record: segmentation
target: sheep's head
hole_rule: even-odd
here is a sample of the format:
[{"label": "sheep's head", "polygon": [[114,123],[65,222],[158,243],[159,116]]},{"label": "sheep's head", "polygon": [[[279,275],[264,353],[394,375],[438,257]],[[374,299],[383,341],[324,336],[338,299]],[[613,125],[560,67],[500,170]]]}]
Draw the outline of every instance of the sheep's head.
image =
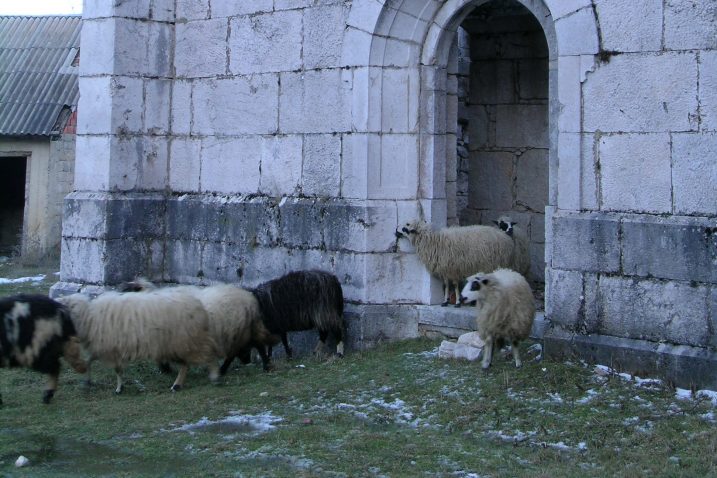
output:
[{"label": "sheep's head", "polygon": [[507,235],[512,237],[514,232],[514,226],[518,224],[509,217],[507,216],[500,216],[497,221],[493,221],[496,226],[500,229],[504,231]]},{"label": "sheep's head", "polygon": [[136,280],[121,283],[116,289],[120,292],[140,292],[149,291],[157,289],[157,286],[145,278],[141,277],[134,279]]},{"label": "sheep's head", "polygon": [[400,230],[396,230],[395,234],[397,238],[406,238],[412,241],[419,234],[428,226],[426,222],[421,220],[417,220],[405,224]]},{"label": "sheep's head", "polygon": [[488,274],[482,273],[477,273],[467,278],[466,283],[460,294],[460,303],[468,303],[475,306],[484,297],[485,289],[492,286],[493,280]]}]

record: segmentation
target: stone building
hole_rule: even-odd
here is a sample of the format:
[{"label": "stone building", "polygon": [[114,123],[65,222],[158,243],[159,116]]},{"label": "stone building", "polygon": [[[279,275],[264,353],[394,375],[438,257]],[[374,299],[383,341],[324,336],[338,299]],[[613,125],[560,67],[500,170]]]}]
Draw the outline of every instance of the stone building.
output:
[{"label": "stone building", "polygon": [[574,353],[628,370],[660,374],[677,382],[716,386],[717,302],[717,4],[710,0],[179,0],[93,1],[84,2],[75,192],[66,199],[61,278],[53,293],[103,287],[142,274],[159,281],[188,283],[228,281],[250,286],[293,269],[317,267],[333,271],[341,279],[349,306],[349,334],[355,346],[369,345],[379,339],[419,336],[425,324],[447,324],[453,311],[430,306],[440,301],[440,283],[430,277],[408,246],[395,240],[394,229],[419,215],[436,225],[484,223],[507,211],[530,232],[534,284],[545,282],[546,349],[550,356]]},{"label": "stone building", "polygon": [[24,263],[36,263],[48,260],[57,261],[60,252],[63,197],[72,191],[75,144],[75,114],[78,98],[78,72],[81,20],[80,16],[44,16],[40,17],[0,16],[0,255],[19,254]]}]

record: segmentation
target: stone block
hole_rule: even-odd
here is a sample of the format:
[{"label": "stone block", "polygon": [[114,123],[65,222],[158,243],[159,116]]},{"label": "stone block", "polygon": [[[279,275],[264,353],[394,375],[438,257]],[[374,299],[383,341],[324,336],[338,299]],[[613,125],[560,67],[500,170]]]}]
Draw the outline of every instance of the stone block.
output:
[{"label": "stone block", "polygon": [[247,258],[244,254],[244,251],[232,244],[227,242],[207,242],[202,250],[203,278],[208,281],[218,281],[224,283],[237,283],[241,281],[246,267]]},{"label": "stone block", "polygon": [[672,138],[672,174],[674,205],[675,212],[681,214],[692,214],[717,215],[717,159],[717,133],[693,134],[687,134],[673,133]]},{"label": "stone block", "polygon": [[107,75],[115,73],[115,39],[116,19],[106,18],[108,19],[88,20],[84,20],[82,26],[82,31],[80,43],[81,59],[91,59],[91,61],[80,61],[79,72],[80,76]]},{"label": "stone block", "polygon": [[261,159],[261,174],[259,188],[260,192],[274,197],[297,194],[300,190],[302,167],[302,149],[303,141],[301,135],[290,135],[286,136],[275,136],[263,141]]},{"label": "stone block", "polygon": [[[368,58],[372,42],[374,38],[370,33],[348,26],[346,28],[342,43],[342,49],[339,63],[343,66],[348,66],[353,67],[364,66],[369,63]],[[353,7],[352,12],[356,9]]]},{"label": "stone block", "polygon": [[426,282],[431,278],[424,266],[415,254],[388,253],[369,254],[366,259],[366,270],[371,271],[366,277],[366,300],[371,303],[383,304],[412,303],[420,303],[425,302],[431,297],[426,297],[425,285],[419,285],[421,280]]},{"label": "stone block", "polygon": [[[670,149],[670,138],[668,134],[626,134],[622,135],[602,135],[598,143],[600,162],[602,206],[606,210],[657,213],[668,213],[672,211],[672,187]],[[650,174],[644,173],[650,170]]]},{"label": "stone block", "polygon": [[303,162],[301,186],[303,194],[328,197],[339,197],[340,193],[341,173],[341,154],[342,144],[341,137],[337,135],[305,135],[303,145]]},{"label": "stone block", "polygon": [[597,54],[600,48],[596,22],[592,8],[587,7],[577,11],[574,13],[555,20],[555,30],[559,47],[558,54],[562,56],[571,55],[588,55]]},{"label": "stone block", "polygon": [[415,132],[418,126],[418,113],[419,109],[417,92],[419,88],[419,75],[417,69],[385,69],[382,73],[382,87],[381,92],[382,96],[381,109],[381,131],[389,133],[400,133]]},{"label": "stone block", "polygon": [[175,0],[151,0],[150,9],[150,17],[154,20],[164,22],[174,22],[176,17]]},{"label": "stone block", "polygon": [[600,299],[600,306],[603,313],[601,320],[601,333],[608,335],[659,342],[663,341],[677,344],[703,347],[709,345],[711,340],[706,306],[708,291],[706,287],[672,281],[666,282],[647,280],[642,281],[626,278],[604,276],[599,279]]},{"label": "stone block", "polygon": [[145,72],[145,76],[153,77],[168,78],[174,79],[176,77],[175,66],[175,25],[173,24],[158,22],[148,22],[148,28],[147,55],[147,68]]},{"label": "stone block", "polygon": [[204,272],[202,266],[202,254],[205,243],[197,241],[187,240],[167,240],[166,245],[165,276],[167,281],[183,284],[197,284],[201,282],[204,276]]},{"label": "stone block", "polygon": [[177,78],[191,78],[223,75],[227,73],[227,45],[226,41],[228,28],[227,19],[219,19],[194,21],[176,24],[175,66]]},{"label": "stone block", "polygon": [[529,99],[532,100],[543,99],[547,101],[549,96],[548,73],[549,67],[547,58],[541,58],[539,59],[521,59],[518,63],[518,95],[521,100]]},{"label": "stone block", "polygon": [[662,10],[663,4],[662,0],[635,0],[631,2],[622,2],[618,0],[597,0],[596,5],[597,16],[601,30],[603,51],[633,52],[660,51],[662,47]]},{"label": "stone block", "polygon": [[341,169],[341,197],[348,198],[366,198],[368,187],[368,175],[367,171],[369,135],[363,134],[344,134],[342,138]]},{"label": "stone block", "polygon": [[230,21],[231,35],[228,42],[229,54],[229,70],[235,74],[249,74],[299,70],[302,66],[302,14],[298,11],[287,11],[232,18]]},{"label": "stone block", "polygon": [[111,77],[80,77],[79,82],[82,93],[79,99],[77,110],[77,132],[79,135],[90,134],[111,134],[113,126],[113,109],[114,103],[111,94],[113,81]]},{"label": "stone block", "polygon": [[305,9],[303,15],[303,60],[305,69],[328,68],[341,66],[342,43],[349,9],[343,4],[337,4]]},{"label": "stone block", "polygon": [[528,248],[530,256],[530,269],[526,277],[529,281],[531,280],[540,283],[544,283],[546,274],[545,249],[545,244],[543,243],[530,242]]},{"label": "stone block", "polygon": [[552,173],[557,176],[557,206],[563,210],[571,210],[576,211],[581,209],[581,137],[579,134],[563,132],[559,135],[557,148],[558,164],[557,172],[548,170],[548,174]]},{"label": "stone block", "polygon": [[419,159],[419,176],[421,179],[419,186],[419,197],[431,197],[437,199],[442,199],[446,198],[446,181],[448,165],[449,160],[447,155],[451,154],[455,155],[455,152],[448,153],[446,145],[447,140],[446,135],[432,135],[426,134],[420,136]]},{"label": "stone block", "polygon": [[693,53],[664,53],[657,55],[619,55],[610,57],[609,62],[600,64],[598,68],[588,76],[583,86],[584,122],[586,132],[649,132],[688,131],[697,128],[697,60]]},{"label": "stone block", "polygon": [[717,49],[717,36],[715,32],[715,26],[717,19],[717,4],[712,1],[670,0],[664,3],[664,40],[666,49],[675,50]]},{"label": "stone block", "polygon": [[498,105],[496,109],[496,145],[500,147],[520,147],[549,148],[548,127],[548,105]]},{"label": "stone block", "polygon": [[361,312],[359,316],[360,329],[360,342],[365,346],[372,346],[384,341],[414,338],[418,337],[418,313],[415,307],[402,307],[378,305],[366,305],[361,307]]},{"label": "stone block", "polygon": [[273,11],[273,0],[223,0],[219,2],[212,2],[211,9],[211,15],[213,18],[224,17],[232,17],[242,15],[251,15],[259,13],[267,13]]},{"label": "stone block", "polygon": [[699,85],[700,115],[701,113],[701,127],[703,131],[717,131],[717,51],[700,51],[699,76],[700,80]]},{"label": "stone block", "polygon": [[62,239],[61,250],[61,257],[60,272],[63,281],[98,284],[104,282],[104,262],[106,242],[101,240],[81,238],[69,238],[67,237]]},{"label": "stone block", "polygon": [[130,76],[155,75],[158,73],[155,69],[155,65],[150,61],[148,49],[150,44],[149,29],[149,24],[155,22],[147,22],[139,20],[122,18],[115,18],[114,40],[115,47],[112,53],[114,58],[114,74]]},{"label": "stone block", "polygon": [[569,132],[576,133],[582,131],[581,117],[582,119],[582,97],[580,77],[582,72],[581,64],[579,56],[562,56],[558,58],[558,85],[557,92],[560,108],[558,112],[558,130],[561,132]]},{"label": "stone block", "polygon": [[512,189],[513,167],[513,154],[504,152],[486,152],[472,154],[473,162],[471,166],[472,172],[470,176],[469,197],[469,204],[475,205],[481,209],[490,209],[511,210],[513,204]]},{"label": "stone block", "polygon": [[546,0],[547,7],[548,7],[554,20],[556,20],[585,8],[591,6],[591,0]]},{"label": "stone block", "polygon": [[380,137],[380,148],[377,155],[369,155],[368,170],[368,195],[370,199],[402,199],[415,198],[419,186],[417,161],[418,155],[418,136],[411,134],[385,134]]},{"label": "stone block", "polygon": [[137,185],[137,189],[144,191],[155,190],[165,190],[168,185],[168,163],[169,145],[166,137],[149,137],[145,136],[140,138],[137,147],[131,154],[138,155]]},{"label": "stone block", "polygon": [[351,123],[351,114],[349,106],[352,96],[351,85],[352,75],[350,70],[341,70],[328,69],[317,71],[308,71],[300,73],[281,73],[281,80],[279,122],[279,128],[282,133],[328,133],[349,131]]},{"label": "stone block", "polygon": [[163,241],[149,241],[145,239],[114,239],[106,242],[106,256],[116,259],[105,263],[105,267],[103,283],[112,285],[131,280],[140,275],[151,278],[161,275],[161,271],[163,267]]},{"label": "stone block", "polygon": [[[209,16],[209,0],[176,0],[176,18],[179,23],[197,20],[206,20]],[[228,0],[224,0],[225,3]]]},{"label": "stone block", "polygon": [[575,270],[589,272],[619,272],[620,266],[619,217],[605,213],[555,213],[552,220],[552,235],[548,238],[552,243],[552,267],[558,269]]},{"label": "stone block", "polygon": [[159,79],[154,79],[145,81],[144,120],[144,131],[152,135],[163,135],[169,132],[170,103],[171,99],[172,81]]},{"label": "stone block", "polygon": [[246,194],[258,192],[260,176],[263,145],[267,140],[261,137],[250,136],[248,137],[226,137],[222,138],[208,137],[202,141],[201,154],[201,190],[207,192],[215,192],[224,194],[241,193]]},{"label": "stone block", "polygon": [[171,132],[175,135],[187,135],[191,132],[192,114],[192,82],[184,80],[178,79],[172,83],[171,108]]},{"label": "stone block", "polygon": [[503,60],[486,60],[482,61],[476,61],[471,63],[470,88],[470,102],[473,104],[502,104],[515,102],[515,85],[516,81],[513,61]]},{"label": "stone block", "polygon": [[546,272],[545,297],[546,316],[550,321],[570,330],[577,330],[585,318],[583,276],[582,272],[551,269]]},{"label": "stone block", "polygon": [[287,198],[279,204],[280,227],[279,228],[279,240],[281,244],[290,249],[297,248],[318,248],[322,246],[323,240],[321,205],[316,201],[307,202],[291,198]]},{"label": "stone block", "polygon": [[581,136],[581,166],[580,177],[581,181],[580,198],[580,208],[583,210],[595,210],[599,209],[599,184],[600,172],[599,168],[598,143],[596,140],[597,135],[585,134]]},{"label": "stone block", "polygon": [[172,191],[177,192],[198,192],[200,188],[201,148],[201,140],[195,139],[188,139],[176,138],[171,142],[170,151],[169,186]]},{"label": "stone block", "polygon": [[717,347],[717,287],[713,286],[710,292],[708,301],[709,313],[711,328],[712,332],[711,345],[713,347]]},{"label": "stone block", "polygon": [[79,191],[105,191],[109,189],[110,185],[110,168],[111,164],[110,143],[110,136],[93,136],[77,135],[76,140],[75,183],[74,188]]},{"label": "stone block", "polygon": [[667,218],[651,216],[628,216],[623,219],[622,230],[622,256],[624,272],[629,275],[686,281],[717,283],[717,220],[674,216]]},{"label": "stone block", "polygon": [[[312,3],[317,3],[310,0],[274,0],[274,9],[278,11],[283,10],[302,9],[308,7],[312,5]],[[328,1],[334,1],[330,0]]]},{"label": "stone block", "polygon": [[530,210],[539,211],[543,210],[548,201],[548,149],[534,149],[524,152],[518,159],[515,173],[516,179],[516,199],[517,203],[526,207]]},{"label": "stone block", "polygon": [[195,81],[192,99],[193,117],[192,133],[212,135],[263,134],[272,134],[276,132],[278,120],[278,78],[274,75],[256,75],[249,77],[241,77],[211,80]]},{"label": "stone block", "polygon": [[105,215],[106,206],[105,195],[101,193],[72,192],[65,199],[63,205],[63,237],[68,238],[102,238],[106,237],[107,224],[107,219]]}]

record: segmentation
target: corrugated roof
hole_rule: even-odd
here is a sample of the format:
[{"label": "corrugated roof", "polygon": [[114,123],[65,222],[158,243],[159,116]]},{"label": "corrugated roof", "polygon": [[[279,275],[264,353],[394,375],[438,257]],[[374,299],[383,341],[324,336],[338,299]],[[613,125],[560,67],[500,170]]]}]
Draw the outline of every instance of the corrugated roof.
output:
[{"label": "corrugated roof", "polygon": [[75,109],[79,98],[78,83],[78,67],[72,64],[79,51],[81,24],[81,16],[0,16],[0,135],[23,136],[37,135],[46,136],[59,133],[52,130],[63,108]]}]

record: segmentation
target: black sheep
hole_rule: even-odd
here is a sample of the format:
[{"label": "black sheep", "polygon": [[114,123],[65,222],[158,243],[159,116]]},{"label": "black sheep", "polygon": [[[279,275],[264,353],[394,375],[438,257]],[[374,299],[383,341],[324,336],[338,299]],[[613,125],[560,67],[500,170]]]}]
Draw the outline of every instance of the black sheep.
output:
[{"label": "black sheep", "polygon": [[33,294],[22,294],[0,299],[0,367],[26,367],[48,375],[48,386],[43,395],[43,400],[46,404],[50,402],[56,390],[60,368],[59,358],[63,355],[74,369],[81,373],[86,372],[86,363],[82,360],[78,338],[67,308],[46,296]]},{"label": "black sheep", "polygon": [[[336,276],[330,273],[318,270],[291,272],[279,278],[265,282],[252,291],[258,299],[262,312],[264,324],[271,333],[280,336],[288,357],[292,358],[292,351],[288,344],[287,333],[293,331],[299,331],[317,328],[322,346],[330,333],[335,337],[337,344],[337,354],[342,356],[344,352],[343,335],[344,326],[343,317],[344,302],[342,288]],[[271,346],[269,346],[269,355],[271,355]]]}]

